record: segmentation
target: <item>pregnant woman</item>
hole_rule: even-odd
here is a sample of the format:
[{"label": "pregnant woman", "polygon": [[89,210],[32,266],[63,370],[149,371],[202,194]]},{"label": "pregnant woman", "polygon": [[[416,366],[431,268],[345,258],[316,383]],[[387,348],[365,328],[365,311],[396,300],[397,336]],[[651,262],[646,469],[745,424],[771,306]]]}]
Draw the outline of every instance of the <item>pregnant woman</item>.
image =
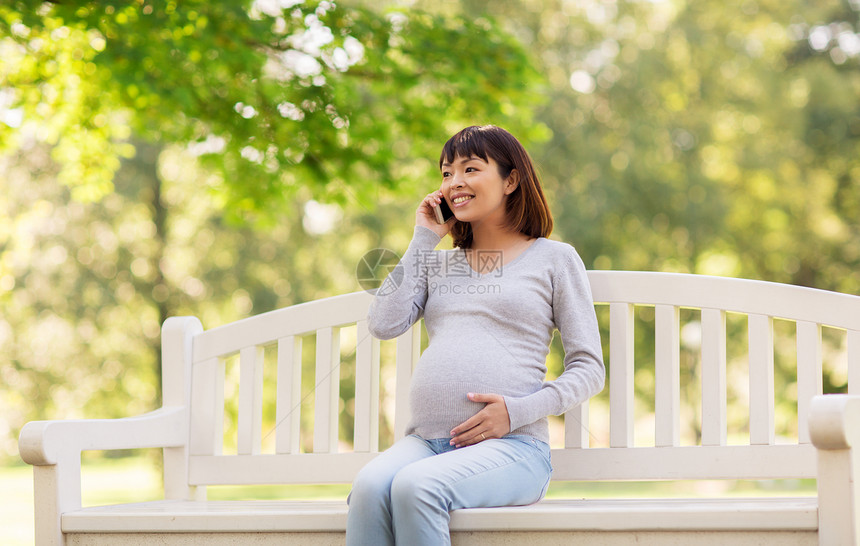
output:
[{"label": "pregnant woman", "polygon": [[[410,393],[411,419],[405,436],[359,471],[350,494],[347,530],[347,545],[449,545],[449,512],[456,509],[531,504],[543,498],[550,480],[551,468],[547,415],[560,415],[603,389],[604,369],[599,332],[584,264],[572,245],[548,239],[554,224],[533,164],[519,141],[505,130],[494,126],[464,128],[444,145],[440,159],[441,187],[424,198],[417,209],[413,238],[402,259],[377,292],[367,315],[370,332],[379,339],[391,339],[405,332],[423,316],[430,341],[414,369]],[[564,370],[556,379],[546,382],[546,358],[555,328],[559,331],[564,348]],[[435,209],[445,200],[454,215],[442,224],[436,220]],[[450,232],[455,249],[435,251],[440,239]]]}]

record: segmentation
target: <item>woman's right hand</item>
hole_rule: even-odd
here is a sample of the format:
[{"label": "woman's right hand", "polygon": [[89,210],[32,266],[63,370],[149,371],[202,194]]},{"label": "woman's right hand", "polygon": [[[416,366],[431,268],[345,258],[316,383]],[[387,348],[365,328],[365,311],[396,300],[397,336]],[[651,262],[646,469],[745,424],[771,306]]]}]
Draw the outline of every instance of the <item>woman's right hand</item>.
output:
[{"label": "woman's right hand", "polygon": [[453,215],[445,224],[438,224],[436,220],[435,209],[444,198],[441,190],[436,190],[428,195],[423,199],[416,212],[416,225],[424,226],[430,229],[442,238],[449,232],[456,219]]}]

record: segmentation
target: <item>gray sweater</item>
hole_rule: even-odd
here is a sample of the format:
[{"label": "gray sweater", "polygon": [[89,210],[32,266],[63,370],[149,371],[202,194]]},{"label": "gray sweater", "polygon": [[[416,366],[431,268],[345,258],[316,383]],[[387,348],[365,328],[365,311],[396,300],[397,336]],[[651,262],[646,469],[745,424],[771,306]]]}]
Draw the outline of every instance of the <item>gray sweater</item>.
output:
[{"label": "gray sweater", "polygon": [[[406,432],[428,439],[450,437],[450,430],[478,412],[484,405],[467,400],[467,392],[504,395],[513,434],[526,434],[548,443],[547,415],[560,415],[602,390],[605,376],[600,339],[590,288],[582,260],[572,245],[540,237],[512,261],[502,266],[501,253],[479,253],[478,261],[501,266],[481,276],[466,261],[464,249],[434,250],[441,238],[427,227],[415,226],[412,240],[401,261],[377,291],[368,313],[369,330],[376,338],[391,339],[405,332],[423,316],[430,341],[414,369],[410,394],[411,420]],[[546,381],[546,359],[554,329],[559,329],[565,353],[563,373],[553,381]]]}]

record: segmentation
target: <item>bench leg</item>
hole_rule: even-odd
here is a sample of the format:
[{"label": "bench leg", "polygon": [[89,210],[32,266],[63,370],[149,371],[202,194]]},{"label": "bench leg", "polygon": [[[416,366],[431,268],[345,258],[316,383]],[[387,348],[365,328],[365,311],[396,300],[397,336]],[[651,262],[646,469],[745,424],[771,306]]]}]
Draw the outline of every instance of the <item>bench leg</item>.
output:
[{"label": "bench leg", "polygon": [[34,475],[35,519],[35,545],[40,546],[64,546],[65,540],[61,526],[61,515],[65,512],[81,508],[81,487],[80,478],[81,466],[79,454],[73,455],[69,454],[53,465],[38,465],[33,467]]},{"label": "bench leg", "polygon": [[860,396],[842,395],[821,395],[814,398],[811,405],[809,422],[811,439],[817,450],[818,463],[819,543],[823,545],[838,544],[860,544],[860,530],[857,525],[860,520],[860,484],[857,473],[860,468]]}]

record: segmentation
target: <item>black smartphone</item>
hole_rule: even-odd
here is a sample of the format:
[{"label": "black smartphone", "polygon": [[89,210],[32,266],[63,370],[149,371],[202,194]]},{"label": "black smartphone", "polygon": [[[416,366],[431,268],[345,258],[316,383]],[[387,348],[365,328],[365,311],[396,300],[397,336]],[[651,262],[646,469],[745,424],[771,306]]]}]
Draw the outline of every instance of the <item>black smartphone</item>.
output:
[{"label": "black smartphone", "polygon": [[446,223],[453,215],[452,211],[444,198],[443,197],[441,201],[434,209],[437,223],[442,224]]}]

